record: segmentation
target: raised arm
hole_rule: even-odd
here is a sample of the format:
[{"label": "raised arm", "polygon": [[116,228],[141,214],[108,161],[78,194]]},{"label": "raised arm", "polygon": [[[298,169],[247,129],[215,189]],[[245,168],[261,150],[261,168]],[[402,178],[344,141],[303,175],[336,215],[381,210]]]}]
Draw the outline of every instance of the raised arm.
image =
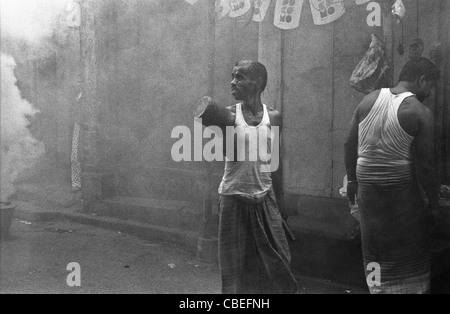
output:
[{"label": "raised arm", "polygon": [[217,126],[223,129],[227,126],[234,126],[235,114],[230,108],[226,108],[218,105],[211,97],[205,96],[198,102],[194,108],[193,113],[194,119],[202,119],[203,125],[207,127],[212,126]]}]

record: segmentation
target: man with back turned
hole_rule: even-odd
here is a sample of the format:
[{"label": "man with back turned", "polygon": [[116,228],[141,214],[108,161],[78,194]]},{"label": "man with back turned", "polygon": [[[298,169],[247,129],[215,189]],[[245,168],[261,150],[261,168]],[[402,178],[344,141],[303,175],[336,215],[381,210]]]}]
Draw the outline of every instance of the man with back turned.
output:
[{"label": "man with back turned", "polygon": [[[350,132],[345,147],[345,157],[348,179],[347,193],[351,204],[357,201],[361,212],[361,226],[364,263],[367,277],[373,269],[366,270],[373,262],[381,266],[380,281],[369,284],[370,292],[374,294],[382,293],[397,294],[421,294],[430,292],[430,212],[438,212],[439,204],[439,183],[435,172],[433,138],[434,128],[433,113],[420,102],[427,98],[439,77],[439,72],[433,63],[425,58],[408,61],[401,72],[398,86],[376,91],[366,96],[356,110],[353,119]],[[427,211],[420,186],[424,189],[429,201],[430,211]]]}]

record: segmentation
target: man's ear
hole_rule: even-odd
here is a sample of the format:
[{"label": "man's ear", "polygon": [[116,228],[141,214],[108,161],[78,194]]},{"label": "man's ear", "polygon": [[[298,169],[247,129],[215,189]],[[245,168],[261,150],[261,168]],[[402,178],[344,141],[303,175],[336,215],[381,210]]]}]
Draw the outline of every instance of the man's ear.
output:
[{"label": "man's ear", "polygon": [[424,75],[422,76],[418,79],[419,86],[423,86],[427,85],[427,80],[425,76]]}]

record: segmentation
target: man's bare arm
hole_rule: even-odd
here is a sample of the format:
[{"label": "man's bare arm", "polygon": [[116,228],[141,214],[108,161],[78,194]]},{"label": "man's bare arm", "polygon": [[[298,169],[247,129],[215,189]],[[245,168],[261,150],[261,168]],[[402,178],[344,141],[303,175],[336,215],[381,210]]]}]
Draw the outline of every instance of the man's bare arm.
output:
[{"label": "man's bare arm", "polygon": [[205,96],[198,102],[194,108],[193,113],[194,118],[199,119],[201,118],[203,125],[207,127],[212,126],[217,126],[224,129],[228,126],[234,126],[235,116],[235,106],[228,107],[226,108],[221,106],[214,102],[214,101],[211,97]]},{"label": "man's bare arm", "polygon": [[345,143],[345,163],[347,176],[349,183],[347,187],[347,195],[351,203],[355,203],[358,186],[357,183],[357,177],[356,173],[358,154],[359,113],[359,106],[355,112],[351,123],[351,127]]},{"label": "man's bare arm", "polygon": [[282,117],[281,113],[269,107],[269,113],[271,121],[271,125],[279,127],[280,134],[279,143],[279,166],[277,170],[272,173],[272,178],[273,188],[277,201],[280,212],[284,220],[287,220],[288,217],[286,212],[284,198],[283,175],[282,145],[281,135],[282,123]]},{"label": "man's bare arm", "polygon": [[415,145],[416,163],[419,180],[430,202],[431,209],[437,209],[439,206],[439,182],[438,180],[434,162],[434,122],[432,112],[428,109],[422,106],[422,109],[419,115],[419,130],[415,139]]},{"label": "man's bare arm", "polygon": [[356,109],[351,122],[350,130],[345,143],[345,163],[347,176],[349,183],[347,187],[347,195],[351,203],[354,204],[356,200],[356,196],[358,189],[357,175],[356,173],[358,156],[359,126],[360,122],[364,120],[370,112],[377,100],[380,94],[380,90],[377,90],[364,97],[364,98]]}]

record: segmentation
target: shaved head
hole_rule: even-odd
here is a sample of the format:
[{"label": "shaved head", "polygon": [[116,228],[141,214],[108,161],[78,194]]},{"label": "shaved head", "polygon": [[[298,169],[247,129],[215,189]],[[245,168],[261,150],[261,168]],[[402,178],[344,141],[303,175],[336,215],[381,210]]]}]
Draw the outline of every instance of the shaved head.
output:
[{"label": "shaved head", "polygon": [[266,67],[261,63],[256,61],[248,60],[240,60],[242,61],[238,61],[235,65],[237,67],[246,67],[248,70],[248,74],[252,79],[256,80],[260,80],[261,84],[260,87],[262,92],[263,91],[264,91],[267,85],[268,75]]}]

